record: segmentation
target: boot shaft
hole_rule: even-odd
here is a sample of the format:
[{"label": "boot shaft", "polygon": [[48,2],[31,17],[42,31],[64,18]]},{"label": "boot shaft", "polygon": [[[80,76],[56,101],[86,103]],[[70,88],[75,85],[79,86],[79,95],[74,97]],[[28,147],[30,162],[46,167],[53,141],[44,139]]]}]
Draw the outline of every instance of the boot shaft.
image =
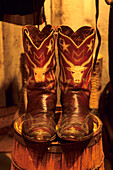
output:
[{"label": "boot shaft", "polygon": [[44,27],[42,31],[41,31],[37,28],[34,26],[29,25],[24,27],[23,28],[23,43],[24,49],[26,56],[26,69],[28,74],[27,81],[27,88],[31,90],[31,89],[44,90],[50,90],[54,89],[56,84],[55,73],[56,62],[55,57],[55,48],[53,36],[54,30],[51,25],[48,25]]},{"label": "boot shaft", "polygon": [[95,32],[94,28],[85,26],[80,28],[75,32],[70,28],[67,26],[63,26],[59,27],[59,32],[58,47],[59,51],[60,69],[60,86],[62,91],[65,92],[68,90],[85,90],[90,91],[90,85],[92,72],[93,66],[93,53],[95,38]]}]

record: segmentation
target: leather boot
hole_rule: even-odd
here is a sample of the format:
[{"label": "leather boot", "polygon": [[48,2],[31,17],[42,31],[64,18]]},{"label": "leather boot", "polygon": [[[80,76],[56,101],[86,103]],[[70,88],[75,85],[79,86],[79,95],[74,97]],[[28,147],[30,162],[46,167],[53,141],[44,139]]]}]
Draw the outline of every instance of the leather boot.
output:
[{"label": "leather boot", "polygon": [[60,72],[59,80],[60,84],[61,94],[62,116],[61,123],[57,133],[59,137],[65,140],[74,141],[80,141],[84,140],[89,139],[93,132],[93,122],[92,117],[89,112],[89,100],[91,85],[91,78],[93,67],[93,53],[95,38],[95,32],[94,28],[86,26],[79,28],[75,33],[70,27],[66,26],[62,26],[58,28],[59,32],[58,45],[59,54]]},{"label": "leather boot", "polygon": [[47,25],[40,31],[37,27],[29,25],[23,27],[23,42],[24,50],[26,55],[26,59],[27,81],[27,110],[25,115],[24,116],[22,126],[22,133],[24,137],[32,141],[39,142],[48,142],[54,140],[56,135],[56,126],[54,118],[56,103],[56,84],[55,71],[56,65],[55,52],[54,39],[53,35],[54,31],[53,27],[51,25]]}]

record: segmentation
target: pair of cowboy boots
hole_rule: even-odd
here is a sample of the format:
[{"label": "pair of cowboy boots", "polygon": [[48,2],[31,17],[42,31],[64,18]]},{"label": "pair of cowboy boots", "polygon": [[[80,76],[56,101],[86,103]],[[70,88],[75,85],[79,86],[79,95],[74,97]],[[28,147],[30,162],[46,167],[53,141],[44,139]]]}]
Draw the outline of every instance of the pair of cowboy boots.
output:
[{"label": "pair of cowboy boots", "polygon": [[56,137],[56,133],[62,140],[73,141],[79,141],[84,140],[88,138],[92,135],[93,129],[93,122],[92,117],[89,112],[89,100],[91,85],[91,77],[93,69],[93,53],[95,38],[95,32],[94,28],[88,26],[80,27],[75,33],[71,28],[67,26],[59,26],[57,29],[58,37],[57,37],[60,68],[59,80],[61,93],[62,117],[60,125],[56,131],[55,114],[56,105],[57,97],[57,85],[55,73],[56,69],[55,46],[55,38],[54,33],[57,31],[51,25],[47,25],[40,31],[37,27],[28,25],[23,27],[23,44],[26,56],[27,84],[27,109],[22,126],[22,130],[23,136],[32,141],[39,142],[46,142],[53,141]]}]

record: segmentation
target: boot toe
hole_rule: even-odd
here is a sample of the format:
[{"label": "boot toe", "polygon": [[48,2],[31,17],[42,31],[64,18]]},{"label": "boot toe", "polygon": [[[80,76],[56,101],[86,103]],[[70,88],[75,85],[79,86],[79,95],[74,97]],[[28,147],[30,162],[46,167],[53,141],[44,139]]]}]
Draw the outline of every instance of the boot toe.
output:
[{"label": "boot toe", "polygon": [[29,140],[36,142],[47,142],[52,141],[54,140],[56,136],[55,132],[55,128],[53,131],[48,127],[44,127],[44,128],[40,126],[32,127],[32,124],[31,126],[31,127],[30,127],[25,124],[23,124],[23,132],[22,132],[24,137],[28,139]]},{"label": "boot toe", "polygon": [[55,139],[56,135],[56,129],[55,129],[56,127],[53,121],[52,123],[51,120],[46,121],[42,119],[41,121],[40,118],[35,118],[31,121],[32,120],[28,119],[27,120],[23,122],[22,129],[23,136],[32,141],[39,142],[46,142],[53,141]]},{"label": "boot toe", "polygon": [[56,125],[53,119],[51,118],[46,118],[48,117],[41,115],[37,115],[39,116],[35,117],[29,114],[26,114],[22,115],[19,119],[15,121],[14,125],[14,129],[17,130],[15,131],[27,139],[31,141],[38,142],[46,142],[53,141],[56,137]]},{"label": "boot toe", "polygon": [[65,140],[74,141],[81,141],[89,139],[93,134],[93,123],[92,119],[89,119],[87,122],[86,124],[86,122],[81,124],[81,123],[76,122],[72,124],[71,123],[71,122],[65,124],[67,125],[62,124],[60,128],[59,128],[57,133],[60,138]]}]

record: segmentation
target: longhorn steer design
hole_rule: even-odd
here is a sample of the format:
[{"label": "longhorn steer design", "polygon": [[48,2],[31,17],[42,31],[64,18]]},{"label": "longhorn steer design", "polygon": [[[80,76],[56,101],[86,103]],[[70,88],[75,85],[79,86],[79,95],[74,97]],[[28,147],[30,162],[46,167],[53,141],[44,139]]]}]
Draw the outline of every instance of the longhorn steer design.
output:
[{"label": "longhorn steer design", "polygon": [[78,66],[74,66],[70,68],[71,67],[67,67],[67,68],[71,73],[71,74],[74,80],[74,83],[80,83],[82,79],[83,75],[83,72],[88,68],[86,67]]},{"label": "longhorn steer design", "polygon": [[[29,61],[33,66],[32,70],[33,68],[33,71],[35,80],[37,83],[42,82],[46,81],[45,80],[45,76],[46,72],[51,68],[48,68],[49,65],[51,61],[54,54],[54,51],[53,53],[50,57],[49,59],[43,67],[37,67],[37,65],[32,61],[27,53],[26,54]],[[53,68],[55,64],[55,60],[53,60],[53,66],[52,66]]]},{"label": "longhorn steer design", "polygon": [[61,54],[62,56],[65,61],[70,67],[66,67],[68,71],[69,70],[70,71],[74,81],[74,83],[80,83],[82,80],[84,71],[87,69],[86,65],[91,61],[92,57],[92,54],[89,58],[89,59],[82,64],[78,66],[76,64],[76,66],[73,64],[68,60],[66,58],[62,52]]}]

